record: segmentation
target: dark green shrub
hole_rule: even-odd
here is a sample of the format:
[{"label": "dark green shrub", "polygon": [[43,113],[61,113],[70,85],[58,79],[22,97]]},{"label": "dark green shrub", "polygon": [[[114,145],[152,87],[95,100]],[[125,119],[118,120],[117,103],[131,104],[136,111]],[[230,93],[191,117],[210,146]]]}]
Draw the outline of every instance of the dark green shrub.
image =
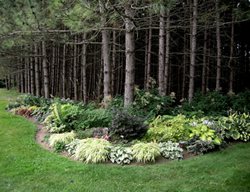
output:
[{"label": "dark green shrub", "polygon": [[149,118],[153,116],[154,118],[156,115],[165,114],[170,114],[173,107],[173,105],[175,101],[175,97],[174,93],[171,93],[171,96],[160,96],[158,93],[157,89],[152,89],[148,91],[137,89],[135,89],[135,98],[132,106],[134,110],[139,112],[144,116],[148,116]]},{"label": "dark green shrub", "polygon": [[235,112],[236,111],[243,113],[246,112],[250,112],[250,90],[247,90],[247,91],[239,93],[239,94],[229,97],[231,98],[232,108]]},{"label": "dark green shrub", "polygon": [[89,108],[82,110],[81,110],[79,114],[79,118],[77,124],[77,129],[81,129],[82,130],[91,128],[96,127],[107,127],[110,125],[112,116],[111,112],[107,110],[102,108],[98,109],[94,109]]},{"label": "dark green shrub", "polygon": [[115,110],[113,113],[112,124],[111,123],[110,133],[112,138],[117,137],[122,140],[126,140],[130,141],[134,139],[138,139],[144,136],[147,130],[147,125],[144,124],[144,120],[141,118],[130,114],[125,110]]},{"label": "dark green shrub", "polygon": [[200,111],[204,112],[204,115],[225,115],[229,109],[230,108],[228,96],[222,94],[218,92],[214,91],[215,92],[209,92],[205,95],[203,95],[199,92],[196,93],[192,102],[191,103],[185,102],[183,104],[180,110],[181,111],[189,112],[192,111]]}]

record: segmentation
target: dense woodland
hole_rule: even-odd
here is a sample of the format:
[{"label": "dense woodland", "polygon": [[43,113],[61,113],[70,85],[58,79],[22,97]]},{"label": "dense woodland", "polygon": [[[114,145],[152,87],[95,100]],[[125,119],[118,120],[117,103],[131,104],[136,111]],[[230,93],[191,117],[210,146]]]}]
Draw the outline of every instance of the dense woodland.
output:
[{"label": "dense woodland", "polygon": [[167,0],[144,1],[136,0],[123,0],[119,1],[111,0],[54,0],[48,1],[42,0],[0,0],[0,78],[7,88],[16,87],[23,93],[30,93],[36,96],[69,98],[86,102],[90,100],[103,100],[119,95],[124,96],[124,106],[132,104],[135,87],[147,90],[153,88],[157,88],[160,95],[165,96],[174,91],[178,99],[186,98],[191,101],[196,91],[200,91],[204,94],[208,91],[214,90],[232,94],[250,88],[249,80],[250,70],[250,2],[246,0]]}]

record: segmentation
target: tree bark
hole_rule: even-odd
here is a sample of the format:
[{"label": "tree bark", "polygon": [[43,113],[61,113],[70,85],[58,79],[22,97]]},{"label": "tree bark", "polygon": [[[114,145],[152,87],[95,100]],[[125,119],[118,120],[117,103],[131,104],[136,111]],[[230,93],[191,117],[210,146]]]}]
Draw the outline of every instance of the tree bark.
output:
[{"label": "tree bark", "polygon": [[135,13],[131,6],[133,2],[132,0],[129,0],[125,6],[125,17],[126,15],[125,22],[125,31],[126,29],[125,36],[125,45],[126,53],[125,51],[126,57],[126,64],[125,83],[124,102],[124,107],[127,107],[132,104],[134,95],[134,91],[135,73],[135,47],[134,32],[135,26],[131,18],[133,18]]},{"label": "tree bark", "polygon": [[34,52],[36,56],[34,58],[34,63],[35,67],[34,65],[35,71],[35,82],[36,92],[36,96],[40,96],[41,95],[40,80],[39,65],[38,56],[37,58],[38,52],[38,48],[36,43],[34,46]]},{"label": "tree bark", "polygon": [[206,60],[207,56],[207,28],[205,25],[204,38],[203,53],[203,59],[202,74],[202,94],[205,94],[206,92],[206,74],[207,62],[207,58]]},{"label": "tree bark", "polygon": [[63,49],[62,64],[62,94],[63,98],[66,98],[66,57],[65,59],[66,55],[66,44],[63,45]]},{"label": "tree bark", "polygon": [[49,79],[48,66],[47,61],[46,46],[45,41],[42,41],[42,52],[43,58],[42,58],[43,74],[43,80],[44,92],[44,96],[45,98],[49,98]]},{"label": "tree bark", "polygon": [[112,64],[111,69],[112,67],[111,72],[112,70],[111,74],[112,72],[111,77],[111,95],[114,96],[115,94],[115,76],[116,72],[115,74],[116,68],[116,32],[114,29],[112,35],[113,35],[112,40]]},{"label": "tree bark", "polygon": [[231,31],[230,46],[230,52],[229,65],[228,63],[229,69],[229,74],[230,72],[229,79],[229,91],[227,91],[231,94],[234,93],[233,88],[234,73],[233,68],[233,54],[234,48],[233,50],[234,44],[234,17],[232,12],[232,18]]},{"label": "tree bark", "polygon": [[74,56],[73,63],[73,82],[74,96],[74,100],[78,100],[78,84],[77,69],[77,44],[76,46],[77,41],[77,37],[75,35],[75,40],[73,41],[75,41],[73,53],[73,58]]},{"label": "tree bark", "polygon": [[32,95],[35,95],[35,88],[34,73],[34,66],[33,59],[34,58],[30,57],[30,91]]},{"label": "tree bark", "polygon": [[221,71],[221,45],[220,28],[220,21],[219,4],[219,0],[216,0],[216,30],[216,37],[217,53],[217,59],[216,76],[216,86],[215,90],[218,91],[220,91],[221,87],[220,88]]},{"label": "tree bark", "polygon": [[159,86],[158,91],[159,89],[159,94],[163,96],[164,95],[166,94],[164,78],[164,40],[165,22],[164,18],[165,16],[165,9],[163,8],[161,8],[160,12],[160,16],[159,33],[159,56],[158,63],[158,82]]},{"label": "tree bark", "polygon": [[146,62],[147,60],[146,65],[146,90],[149,90],[150,86],[151,69],[151,58],[152,42],[152,17],[150,14],[149,23],[148,37],[147,42],[147,54],[146,58],[147,56]]},{"label": "tree bark", "polygon": [[[110,39],[109,36],[109,32],[106,30],[104,29],[101,31],[102,35],[102,51],[103,69],[103,73],[104,71],[103,78],[104,76],[103,83],[103,94],[104,98],[103,100],[106,104],[106,102],[110,96],[111,74],[111,64],[109,56],[109,43]],[[102,1],[99,1],[101,17],[102,26],[105,27],[106,27],[106,22],[105,9],[104,5],[105,6]]]},{"label": "tree bark", "polygon": [[165,58],[165,62],[164,79],[164,88],[165,86],[164,90],[166,95],[168,86],[169,73],[170,57],[170,8],[167,8],[167,10],[166,17],[167,15],[166,24],[166,43]]},{"label": "tree bark", "polygon": [[191,102],[193,98],[194,94],[194,83],[195,67],[196,49],[196,42],[197,24],[197,1],[199,0],[193,0],[193,8],[192,13],[193,13],[192,17],[192,21],[191,26],[192,24],[191,33],[191,40],[190,45],[191,43],[190,56],[190,64],[189,81],[189,86],[188,97],[188,101]]},{"label": "tree bark", "polygon": [[[87,103],[87,83],[86,68],[87,67],[86,64],[87,59],[86,54],[87,45],[84,43],[82,46],[82,61],[81,65],[82,69],[82,88],[83,102],[86,103]],[[83,35],[83,40],[86,40],[87,36],[87,35],[85,32]]]}]

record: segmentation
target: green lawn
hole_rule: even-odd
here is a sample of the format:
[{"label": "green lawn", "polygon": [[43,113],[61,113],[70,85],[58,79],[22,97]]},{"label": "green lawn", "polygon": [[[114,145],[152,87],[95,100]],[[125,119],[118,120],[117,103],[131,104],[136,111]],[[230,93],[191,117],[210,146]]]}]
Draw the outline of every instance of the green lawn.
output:
[{"label": "green lawn", "polygon": [[76,191],[87,192],[97,191],[104,192],[144,191],[153,192],[167,191],[176,192],[189,192],[223,191],[242,192],[250,191],[250,143],[239,144],[229,147],[224,151],[213,153],[179,162],[173,162],[166,164],[160,164],[141,166],[125,166],[98,164],[99,165],[87,165],[69,160],[55,153],[51,153],[43,149],[36,143],[34,138],[37,127],[23,117],[15,116],[5,111],[5,107],[9,100],[15,98],[16,92],[10,92],[0,89],[0,192],[7,192],[11,191],[20,192],[44,192],[49,191],[54,192],[58,191],[63,192],[78,192]]}]

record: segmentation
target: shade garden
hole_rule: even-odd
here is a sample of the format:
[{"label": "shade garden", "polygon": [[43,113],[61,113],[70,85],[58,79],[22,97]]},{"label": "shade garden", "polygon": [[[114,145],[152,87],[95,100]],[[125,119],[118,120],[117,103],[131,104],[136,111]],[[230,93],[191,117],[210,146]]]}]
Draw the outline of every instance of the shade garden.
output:
[{"label": "shade garden", "polygon": [[35,141],[36,125],[21,116],[12,114],[5,110],[7,104],[15,99],[18,94],[16,92],[0,89],[0,183],[0,191],[16,191],[20,192],[35,191],[41,192],[48,191],[58,192],[65,191],[107,191],[111,192],[122,191],[136,191],[140,192],[153,191],[184,191],[188,192],[195,191],[231,191],[248,192],[250,187],[249,183],[250,167],[249,161],[250,155],[250,142],[237,142],[233,145],[229,143],[226,148],[203,155],[199,155],[183,161],[168,161],[168,163],[160,163],[123,166],[109,163],[87,164],[77,161],[72,161],[55,153],[50,152],[41,148]]},{"label": "shade garden", "polygon": [[234,95],[227,96],[217,92],[212,92],[205,95],[197,94],[192,103],[178,103],[175,99],[174,92],[169,96],[159,96],[155,90],[145,91],[137,89],[135,99],[132,105],[126,108],[122,107],[123,99],[118,97],[110,100],[105,106],[101,103],[92,102],[87,104],[66,99],[61,99],[57,98],[47,99],[30,95],[22,95],[7,105],[6,109],[14,114],[23,116],[27,118],[32,118],[43,124],[48,133],[44,139],[56,152],[66,152],[68,156],[75,160],[87,163],[104,163],[108,162],[121,165],[157,163],[164,159],[171,160],[181,160],[190,156],[199,155],[219,150],[223,150],[232,143],[239,142],[249,142],[250,136],[249,91]]}]

